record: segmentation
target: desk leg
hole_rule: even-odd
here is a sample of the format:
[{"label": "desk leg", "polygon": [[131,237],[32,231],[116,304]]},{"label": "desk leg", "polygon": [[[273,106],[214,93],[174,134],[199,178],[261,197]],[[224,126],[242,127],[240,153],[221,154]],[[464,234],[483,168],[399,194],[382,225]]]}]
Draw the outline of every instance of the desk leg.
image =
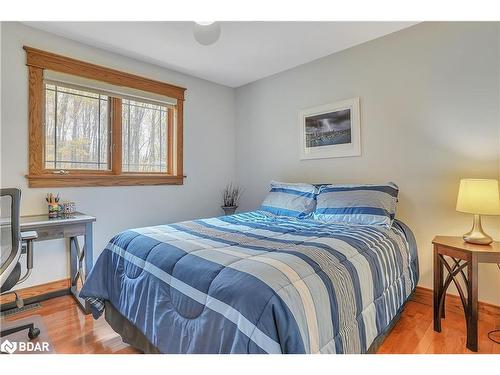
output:
[{"label": "desk leg", "polygon": [[93,266],[93,231],[92,226],[93,226],[92,222],[86,224],[85,237],[85,274],[84,279],[86,279],[90,272]]},{"label": "desk leg", "polygon": [[434,299],[433,307],[434,319],[434,331],[441,332],[441,319],[442,317],[440,309],[440,305],[441,295],[443,292],[443,265],[441,262],[439,255],[438,247],[434,245],[434,271],[433,293]]},{"label": "desk leg", "polygon": [[467,294],[468,303],[467,304],[467,312],[466,316],[467,324],[467,348],[476,352],[478,349],[477,337],[478,333],[478,265],[477,258],[473,253],[468,263],[467,271],[468,275]]},{"label": "desk leg", "polygon": [[84,247],[80,250],[77,236],[69,238],[70,246],[70,255],[71,291],[76,301],[82,310],[87,314],[91,312],[88,302],[79,297],[80,286],[77,284],[83,285],[84,282],[93,265],[93,249],[92,242],[93,244],[92,231],[92,223],[87,223],[84,236]]}]

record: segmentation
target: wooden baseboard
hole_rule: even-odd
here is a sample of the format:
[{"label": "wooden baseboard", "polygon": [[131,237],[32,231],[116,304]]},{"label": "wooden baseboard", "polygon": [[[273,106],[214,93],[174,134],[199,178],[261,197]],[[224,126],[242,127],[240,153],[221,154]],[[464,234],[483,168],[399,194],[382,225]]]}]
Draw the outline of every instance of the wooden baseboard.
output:
[{"label": "wooden baseboard", "polygon": [[[16,290],[17,293],[24,299],[29,299],[35,297],[39,297],[48,294],[64,291],[70,289],[70,278],[59,280],[43,284]],[[2,305],[11,303],[15,301],[15,298],[13,294],[8,294],[0,297],[0,304]]]},{"label": "wooden baseboard", "polygon": [[[420,303],[431,306],[433,306],[433,291],[434,290],[418,286],[417,286],[415,291],[411,297],[411,300]],[[479,317],[481,320],[481,315],[486,315],[490,317],[500,317],[500,306],[484,302],[479,301],[478,306]],[[456,313],[463,314],[463,309],[461,301],[459,296],[453,295],[448,293],[446,296],[446,311]]]}]

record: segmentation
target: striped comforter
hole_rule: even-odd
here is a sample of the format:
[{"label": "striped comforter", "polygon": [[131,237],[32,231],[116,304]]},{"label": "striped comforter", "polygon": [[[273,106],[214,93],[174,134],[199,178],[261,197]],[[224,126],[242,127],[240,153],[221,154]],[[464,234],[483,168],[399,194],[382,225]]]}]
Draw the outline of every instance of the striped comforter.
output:
[{"label": "striped comforter", "polygon": [[90,300],[95,318],[102,314],[105,299],[141,331],[156,348],[165,353],[361,353],[366,352],[376,337],[383,333],[415,287],[418,277],[418,262],[413,236],[406,226],[396,221],[392,228],[370,226],[327,224],[314,221],[278,218],[262,211],[256,211],[243,214],[128,230],[115,236],[103,251],[89,275],[80,295]]}]

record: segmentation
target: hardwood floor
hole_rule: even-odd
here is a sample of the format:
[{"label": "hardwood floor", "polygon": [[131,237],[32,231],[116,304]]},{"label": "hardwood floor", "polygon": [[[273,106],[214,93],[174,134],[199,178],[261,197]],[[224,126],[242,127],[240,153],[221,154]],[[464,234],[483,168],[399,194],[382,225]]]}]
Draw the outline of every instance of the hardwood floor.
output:
[{"label": "hardwood floor", "polygon": [[[102,317],[96,321],[89,315],[84,315],[70,296],[64,296],[41,302],[42,308],[17,314],[6,321],[11,321],[24,318],[34,314],[42,316],[48,334],[57,353],[121,353],[125,354],[138,353],[135,349],[122,342],[120,336],[113,331]],[[465,322],[462,315],[452,311],[447,311],[447,315],[442,324],[442,333],[434,333],[432,325],[432,307],[415,301],[409,301],[399,321],[379,349],[378,353],[473,353],[465,348]],[[500,345],[494,343],[487,338],[487,331],[500,328],[500,316],[484,315],[479,322],[479,353],[491,353],[500,354]]]},{"label": "hardwood floor", "polygon": [[31,315],[38,315],[42,316],[44,325],[53,347],[56,353],[61,354],[67,353],[76,354],[80,353],[85,354],[100,353],[120,353],[124,354],[137,353],[138,351],[126,344],[122,342],[121,337],[116,333],[112,329],[104,319],[104,316],[95,321],[91,315],[84,315],[71,296],[63,296],[41,302],[41,308],[16,314],[14,316],[6,318],[6,321],[11,322],[15,320],[25,318]]},{"label": "hardwood floor", "polygon": [[[378,353],[385,354],[457,354],[474,353],[466,348],[466,332],[464,315],[447,309],[446,318],[442,320],[442,332],[438,333],[433,331],[433,311],[432,306],[409,300],[400,319],[379,349]],[[488,332],[494,329],[500,329],[500,316],[496,316],[483,314],[479,319],[478,330],[478,353],[487,354],[500,354],[500,345],[493,342],[487,337]],[[500,337],[497,333],[496,337]]]}]

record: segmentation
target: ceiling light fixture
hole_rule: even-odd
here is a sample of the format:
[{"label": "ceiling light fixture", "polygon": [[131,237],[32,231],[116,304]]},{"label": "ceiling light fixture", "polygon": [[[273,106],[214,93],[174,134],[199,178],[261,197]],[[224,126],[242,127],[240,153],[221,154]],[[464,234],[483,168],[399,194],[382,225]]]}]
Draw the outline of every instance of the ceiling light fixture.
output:
[{"label": "ceiling light fixture", "polygon": [[195,22],[194,24],[193,33],[195,40],[199,43],[206,46],[214,44],[220,37],[221,33],[221,28],[219,22]]}]

